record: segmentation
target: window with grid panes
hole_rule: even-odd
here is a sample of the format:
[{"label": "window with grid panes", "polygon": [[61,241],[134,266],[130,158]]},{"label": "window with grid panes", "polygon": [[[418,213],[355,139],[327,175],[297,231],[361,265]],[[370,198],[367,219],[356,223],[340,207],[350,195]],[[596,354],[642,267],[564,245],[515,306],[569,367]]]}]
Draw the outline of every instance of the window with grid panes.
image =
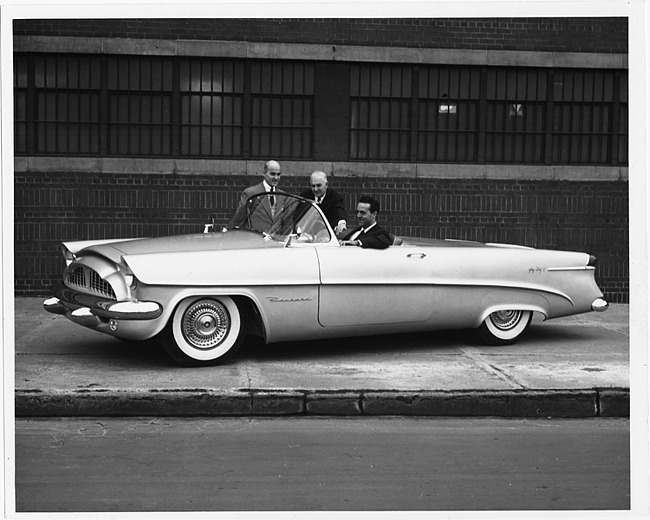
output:
[{"label": "window with grid panes", "polygon": [[410,159],[410,154],[412,91],[412,67],[406,66],[374,65],[353,65],[350,71],[351,116],[350,121],[350,158],[360,160],[385,160],[406,161]]},{"label": "window with grid panes", "polygon": [[546,118],[547,72],[543,69],[520,69],[488,68],[486,75],[486,109],[485,160],[489,163],[544,163]]},{"label": "window with grid panes", "polygon": [[51,154],[98,154],[100,150],[100,67],[97,59],[87,56],[57,55],[42,55],[34,57],[34,148],[36,153]]},{"label": "window with grid panes", "polygon": [[417,144],[417,157],[419,161],[450,162],[474,162],[477,158],[479,94],[480,92],[480,70],[476,68],[442,67],[432,67],[419,69]]},{"label": "window with grid panes", "polygon": [[193,60],[181,61],[180,67],[181,137],[180,152],[182,156],[223,156],[234,157],[242,154],[243,124],[244,68],[243,62],[220,60]]},{"label": "window with grid panes", "polygon": [[28,66],[26,57],[17,57],[14,61],[14,149],[16,154],[27,153],[27,128],[28,122],[27,111],[28,81],[27,76]]},{"label": "window with grid panes", "polygon": [[[553,139],[553,163],[588,164],[609,164],[612,151],[612,142],[613,108],[615,85],[615,74],[611,71],[589,70],[567,70],[557,69],[554,74]],[[616,123],[624,123],[624,120]]]},{"label": "window with grid panes", "polygon": [[172,152],[171,142],[173,61],[168,58],[158,58],[127,56],[123,57],[109,57],[107,65],[108,113],[108,155],[169,156]]},{"label": "window with grid panes", "polygon": [[618,104],[617,126],[615,130],[618,133],[616,146],[614,150],[615,156],[614,164],[621,165],[627,164],[628,152],[628,90],[628,76],[627,72],[620,72],[620,78],[619,80],[620,90],[618,98],[620,101]]},{"label": "window with grid panes", "polygon": [[314,86],[314,67],[313,63],[255,61],[251,63],[250,72],[250,155],[254,157],[311,158],[313,145],[313,108]]}]

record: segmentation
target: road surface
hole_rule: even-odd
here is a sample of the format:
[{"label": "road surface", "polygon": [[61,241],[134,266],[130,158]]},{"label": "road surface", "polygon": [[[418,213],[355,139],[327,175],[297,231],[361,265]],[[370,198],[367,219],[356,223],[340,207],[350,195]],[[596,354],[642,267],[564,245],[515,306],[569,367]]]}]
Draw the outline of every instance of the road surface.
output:
[{"label": "road surface", "polygon": [[16,420],[16,511],[273,511],[364,510],[368,511],[409,510],[538,510],[626,509],[630,507],[629,421],[625,419],[549,420],[408,418],[188,418],[60,418]]}]

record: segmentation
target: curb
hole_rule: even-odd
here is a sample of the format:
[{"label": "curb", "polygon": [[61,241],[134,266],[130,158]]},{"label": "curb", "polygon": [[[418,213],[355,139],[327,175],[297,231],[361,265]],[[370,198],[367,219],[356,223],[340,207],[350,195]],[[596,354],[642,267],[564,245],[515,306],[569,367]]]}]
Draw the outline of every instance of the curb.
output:
[{"label": "curb", "polygon": [[520,418],[560,418],[629,417],[629,389],[608,388],[604,389],[570,390],[477,391],[366,391],[270,390],[239,390],[227,391],[211,389],[144,390],[140,391],[103,389],[69,391],[51,390],[16,390],[15,395],[15,417],[142,416],[174,416],[178,417],[201,416],[418,416],[475,417],[488,416]]}]

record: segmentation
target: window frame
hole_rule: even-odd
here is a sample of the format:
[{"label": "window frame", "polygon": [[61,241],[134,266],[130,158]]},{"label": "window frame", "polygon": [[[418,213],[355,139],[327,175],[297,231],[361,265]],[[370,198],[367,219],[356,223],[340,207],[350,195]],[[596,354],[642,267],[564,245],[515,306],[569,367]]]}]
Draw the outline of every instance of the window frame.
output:
[{"label": "window frame", "polygon": [[[597,69],[347,62],[321,89],[318,74],[331,69],[313,60],[276,60],[205,57],[28,53],[14,53],[14,109],[15,155],[34,155],[166,158],[266,158],[270,156],[286,160],[335,160],[355,162],[384,162],[425,163],[601,165],[622,166],[628,165],[628,72],[623,69]],[[131,84],[117,88],[109,82],[112,60],[151,64],[157,61],[168,63],[171,78],[163,89],[153,89],[151,85]],[[231,67],[241,71],[242,83],[228,92],[216,89],[214,83],[195,91],[182,89],[181,70],[195,63],[213,69]],[[46,84],[35,73],[40,62],[69,63],[85,59],[102,76],[91,84],[74,86],[74,82]],[[159,121],[127,116],[122,132],[112,132],[111,108],[119,95],[141,107],[144,100],[164,99],[166,117]],[[232,99],[232,117],[191,120],[184,110],[194,96],[207,96],[211,104],[218,100]],[[55,111],[64,108],[64,100],[80,103],[81,96],[92,96],[92,116],[67,115],[49,120],[42,113],[43,101],[47,95]],[[165,144],[155,149],[139,144],[133,148],[115,148],[117,133],[154,136],[158,131]],[[490,79],[498,75],[536,77],[534,90],[526,81],[496,96],[494,89],[503,87]],[[578,98],[558,95],[560,78],[572,77],[583,85],[591,77],[591,90],[583,87]],[[588,126],[581,131],[558,124],[569,119],[568,112],[576,114],[586,123],[601,111],[608,119],[599,126]],[[90,144],[69,146],[55,141],[56,136],[87,136]],[[213,145],[192,147],[189,128],[198,128]],[[341,121],[335,121],[322,104],[335,99],[343,102],[334,110]],[[448,78],[431,91],[424,78],[444,74]],[[373,107],[367,113],[378,117],[359,120],[363,107]],[[263,81],[259,79],[262,70],[278,70]],[[470,85],[461,79],[448,80],[454,74],[471,78]],[[256,104],[267,107],[263,119],[255,109]],[[507,118],[513,106],[521,106],[523,111]],[[315,141],[316,136],[330,140],[324,145]],[[375,146],[361,146],[363,137]],[[498,121],[489,114],[501,111]],[[369,71],[367,82],[359,71]],[[456,108],[440,112],[441,105]],[[454,88],[441,89],[445,81]],[[380,81],[372,82],[374,70]]]}]

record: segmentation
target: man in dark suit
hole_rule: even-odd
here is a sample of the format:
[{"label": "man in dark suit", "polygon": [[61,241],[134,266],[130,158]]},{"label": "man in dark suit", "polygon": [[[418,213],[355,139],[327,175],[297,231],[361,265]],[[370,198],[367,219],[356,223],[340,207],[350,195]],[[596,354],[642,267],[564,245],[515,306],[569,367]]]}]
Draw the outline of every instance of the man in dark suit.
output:
[{"label": "man in dark suit", "polygon": [[338,235],[346,229],[347,223],[346,224],[347,216],[344,204],[343,197],[337,192],[329,187],[327,176],[323,171],[314,171],[310,177],[310,190],[306,190],[300,193],[300,196],[317,202],[334,231]]},{"label": "man in dark suit", "polygon": [[380,227],[377,223],[377,217],[379,210],[379,202],[370,196],[364,196],[359,199],[357,207],[357,218],[359,227],[349,230],[339,237],[339,243],[344,246],[356,246],[364,248],[381,249],[387,249],[392,243],[391,237],[388,231]]}]

